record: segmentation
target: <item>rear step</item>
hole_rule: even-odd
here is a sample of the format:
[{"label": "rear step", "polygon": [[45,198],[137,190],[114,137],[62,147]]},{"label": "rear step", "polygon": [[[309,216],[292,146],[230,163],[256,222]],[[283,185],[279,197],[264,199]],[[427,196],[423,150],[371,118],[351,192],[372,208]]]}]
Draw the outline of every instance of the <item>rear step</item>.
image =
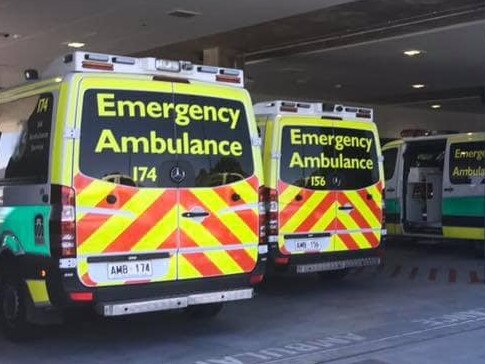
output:
[{"label": "rear step", "polygon": [[368,266],[372,266],[379,265],[381,261],[380,257],[368,257],[364,258],[349,259],[338,261],[326,262],[310,264],[296,265],[296,273],[310,273],[335,270]]},{"label": "rear step", "polygon": [[193,305],[224,302],[248,299],[253,298],[253,288],[214,292],[196,294],[185,296],[174,297],[152,300],[135,301],[113,302],[101,303],[96,306],[96,310],[100,315],[107,316],[116,316],[136,314],[183,308]]}]

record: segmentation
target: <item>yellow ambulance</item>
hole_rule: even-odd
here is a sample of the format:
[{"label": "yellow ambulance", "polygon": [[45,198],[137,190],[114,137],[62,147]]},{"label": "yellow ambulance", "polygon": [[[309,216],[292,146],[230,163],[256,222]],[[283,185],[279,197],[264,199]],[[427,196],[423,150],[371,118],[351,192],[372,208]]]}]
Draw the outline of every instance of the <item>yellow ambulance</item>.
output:
[{"label": "yellow ambulance", "polygon": [[29,83],[0,92],[0,321],[7,335],[15,337],[27,332],[40,309],[63,309],[85,305],[93,307],[103,316],[113,316],[182,308],[186,308],[194,315],[210,316],[218,313],[223,302],[252,298],[254,285],[262,279],[266,252],[261,213],[263,174],[258,133],[250,98],[243,86],[243,72],[239,70],[198,65],[188,62],[149,58],[136,58],[86,52],[74,52],[57,60],[39,77],[36,71],[26,71]]},{"label": "yellow ambulance", "polygon": [[263,140],[263,160],[265,172],[265,192],[267,219],[267,231],[271,266],[277,269],[301,273],[319,272],[324,277],[342,277],[352,268],[380,264],[379,248],[382,234],[382,206],[383,172],[381,153],[376,125],[373,121],[373,109],[340,105],[287,101],[273,101],[256,104],[255,109],[258,127]]}]

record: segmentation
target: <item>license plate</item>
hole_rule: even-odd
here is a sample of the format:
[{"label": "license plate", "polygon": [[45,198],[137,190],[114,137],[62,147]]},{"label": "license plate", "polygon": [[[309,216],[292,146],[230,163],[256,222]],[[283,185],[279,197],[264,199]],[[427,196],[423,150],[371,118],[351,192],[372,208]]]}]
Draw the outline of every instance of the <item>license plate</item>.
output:
[{"label": "license plate", "polygon": [[135,261],[131,262],[126,262],[108,263],[108,278],[111,279],[142,278],[152,276],[152,265],[151,261]]},{"label": "license plate", "polygon": [[298,251],[319,251],[323,249],[324,245],[322,241],[318,240],[304,240],[300,241],[296,241],[295,244],[295,250]]},{"label": "license plate", "polygon": [[293,253],[298,253],[319,252],[328,251],[330,247],[331,237],[310,237],[306,238],[292,237],[285,239],[285,246],[287,250]]}]

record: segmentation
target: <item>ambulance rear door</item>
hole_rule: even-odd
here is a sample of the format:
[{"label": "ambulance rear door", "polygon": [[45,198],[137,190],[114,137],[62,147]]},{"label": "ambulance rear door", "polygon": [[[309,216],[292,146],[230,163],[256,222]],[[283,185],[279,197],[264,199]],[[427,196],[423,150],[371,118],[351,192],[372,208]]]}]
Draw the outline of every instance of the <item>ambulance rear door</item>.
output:
[{"label": "ambulance rear door", "polygon": [[169,177],[168,173],[176,158],[169,150],[167,142],[176,136],[172,114],[167,110],[167,106],[173,103],[172,82],[155,81],[150,77],[127,78],[90,75],[80,75],[77,127],[71,134],[75,139],[73,177],[76,196],[76,221],[78,276],[85,286],[113,286],[177,280],[178,228],[178,187]]},{"label": "ambulance rear door", "polygon": [[329,166],[323,164],[330,163],[330,159],[334,157],[334,150],[330,140],[334,137],[333,120],[323,119],[318,117],[296,116],[280,116],[275,127],[278,154],[273,156],[279,163],[279,170],[277,174],[277,187],[279,211],[279,229],[278,244],[280,252],[285,255],[332,252],[334,248],[334,241],[337,195],[332,187],[333,173]]},{"label": "ambulance rear door", "polygon": [[484,240],[485,208],[485,133],[470,133],[450,136],[447,141],[444,167],[442,212],[443,220],[443,236],[451,238]]},{"label": "ambulance rear door", "polygon": [[258,256],[259,221],[258,212],[258,189],[262,181],[262,171],[260,150],[257,144],[252,142],[259,140],[250,99],[246,91],[242,89],[196,82],[174,84],[174,103],[183,109],[183,105],[192,105],[185,115],[179,114],[175,121],[177,139],[182,141],[182,152],[178,154],[176,167],[180,175],[179,190],[180,211],[178,216],[180,245],[178,260],[179,279],[197,279],[250,273],[255,267]]},{"label": "ambulance rear door", "polygon": [[334,122],[335,171],[336,175],[333,186],[337,192],[336,215],[335,227],[336,231],[335,246],[335,251],[348,251],[375,248],[380,244],[382,224],[382,200],[383,174],[379,140],[376,125],[372,122],[339,120]]}]

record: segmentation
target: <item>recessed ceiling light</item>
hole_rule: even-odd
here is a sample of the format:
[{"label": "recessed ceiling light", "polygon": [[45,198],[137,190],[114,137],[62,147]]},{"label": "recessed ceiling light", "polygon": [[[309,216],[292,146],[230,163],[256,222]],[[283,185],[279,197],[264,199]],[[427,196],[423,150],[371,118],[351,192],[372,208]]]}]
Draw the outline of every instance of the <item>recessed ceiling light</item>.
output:
[{"label": "recessed ceiling light", "polygon": [[415,49],[411,49],[409,50],[403,51],[403,54],[410,57],[414,57],[422,54],[423,52],[423,51]]},{"label": "recessed ceiling light", "polygon": [[201,15],[201,13],[194,11],[182,9],[176,9],[167,13],[168,15],[180,18],[191,18],[196,16]]},{"label": "recessed ceiling light", "polygon": [[441,104],[432,104],[431,107],[433,109],[440,109],[441,108]]},{"label": "recessed ceiling light", "polygon": [[426,87],[424,84],[412,84],[412,87],[416,89],[420,89]]},{"label": "recessed ceiling light", "polygon": [[79,42],[71,42],[67,43],[67,46],[73,48],[81,48],[85,46],[85,43]]}]

